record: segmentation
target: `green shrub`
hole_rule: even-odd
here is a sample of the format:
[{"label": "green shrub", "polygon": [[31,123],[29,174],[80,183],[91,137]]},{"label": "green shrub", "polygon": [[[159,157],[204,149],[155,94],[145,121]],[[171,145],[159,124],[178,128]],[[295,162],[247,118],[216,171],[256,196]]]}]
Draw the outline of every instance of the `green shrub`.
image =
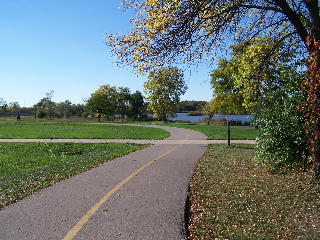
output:
[{"label": "green shrub", "polygon": [[271,170],[282,170],[296,167],[299,165],[303,164],[307,156],[307,149],[306,138],[303,125],[304,121],[303,113],[297,110],[297,106],[304,100],[300,93],[287,96],[274,94],[263,100],[259,105],[256,112],[254,124],[257,128],[257,145],[256,158],[259,162],[264,164]]},{"label": "green shrub", "polygon": [[42,110],[38,110],[37,113],[37,117],[41,119],[46,117],[47,116],[46,112]]}]

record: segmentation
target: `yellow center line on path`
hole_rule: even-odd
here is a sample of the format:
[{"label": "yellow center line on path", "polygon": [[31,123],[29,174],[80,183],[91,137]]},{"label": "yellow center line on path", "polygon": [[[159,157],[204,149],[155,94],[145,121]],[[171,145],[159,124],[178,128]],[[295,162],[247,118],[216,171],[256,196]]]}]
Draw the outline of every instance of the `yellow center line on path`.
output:
[{"label": "yellow center line on path", "polygon": [[177,149],[187,141],[185,138],[184,142],[173,148],[165,153],[162,154],[156,158],[151,160],[135,171],[121,181],[114,187],[108,192],[94,205],[89,209],[83,217],[79,220],[77,224],[72,227],[70,231],[66,234],[62,240],[72,240],[81,229],[97,211],[109,198],[123,186],[130,180],[140,173],[142,171],[157,161],[169,154],[173,152]]}]

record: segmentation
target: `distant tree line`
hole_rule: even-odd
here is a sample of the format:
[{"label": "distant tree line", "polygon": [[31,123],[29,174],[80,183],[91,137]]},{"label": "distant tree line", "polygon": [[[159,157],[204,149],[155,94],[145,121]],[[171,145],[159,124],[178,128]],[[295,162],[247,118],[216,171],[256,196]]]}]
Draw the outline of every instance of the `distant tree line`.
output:
[{"label": "distant tree line", "polygon": [[12,102],[8,103],[2,98],[0,98],[0,113],[7,112],[15,112],[19,110],[21,110],[21,108],[18,102]]},{"label": "distant tree line", "polygon": [[2,98],[0,98],[0,115],[5,116],[32,115],[36,118],[74,118],[72,117],[80,118],[93,116],[99,118],[104,117],[108,119],[119,118],[130,118],[135,120],[146,119],[147,117],[147,111],[146,109],[147,105],[144,100],[142,93],[138,91],[131,93],[129,88],[123,87],[117,87],[106,85],[104,85],[99,87],[84,104],[73,104],[69,99],[62,102],[54,102],[53,99],[54,91],[52,90],[46,93],[44,97],[42,98],[32,107],[25,108],[20,106],[18,102],[12,102],[8,103]]},{"label": "distant tree line", "polygon": [[148,80],[144,84],[144,92],[146,95],[147,104],[144,100],[142,93],[138,91],[131,93],[129,88],[123,87],[118,87],[107,85],[100,86],[98,90],[94,92],[88,100],[86,106],[91,113],[98,117],[99,121],[103,117],[110,119],[114,118],[115,116],[123,118],[128,118],[136,120],[146,119],[148,118],[147,111],[149,111],[153,114],[152,117],[159,120],[166,121],[170,117],[175,115],[177,105],[180,101],[180,96],[185,93],[187,87],[184,81],[182,71],[175,67],[166,67],[168,68],[155,69],[151,71],[148,76]]},{"label": "distant tree line", "polygon": [[176,112],[186,112],[197,111],[201,111],[204,106],[205,106],[207,102],[205,101],[181,101],[181,102],[177,104]]},{"label": "distant tree line", "polygon": [[87,112],[84,104],[72,104],[70,100],[66,100],[62,102],[57,103],[52,100],[54,92],[52,90],[46,93],[45,92],[45,97],[44,97],[37,103],[33,106],[34,112],[36,118],[63,118],[80,117],[84,117],[88,116],[88,112]]},{"label": "distant tree line", "polygon": [[[177,107],[180,101],[180,96],[185,93],[187,87],[184,81],[182,71],[175,67],[167,67],[150,71],[148,78],[144,85],[144,91],[146,95],[146,103],[143,94],[138,91],[131,93],[130,89],[126,87],[119,87],[108,85],[102,85],[86,100],[84,104],[72,104],[70,100],[66,100],[62,102],[57,103],[53,101],[54,90],[47,92],[43,98],[31,108],[28,109],[33,113],[35,118],[50,118],[93,117],[97,117],[100,123],[101,117],[110,120],[117,118],[126,118],[136,120],[145,120],[149,118],[148,113],[152,113],[152,118],[165,121],[170,117],[174,116],[177,111]],[[0,97],[0,112],[12,113],[10,115],[21,115],[21,106],[16,102],[7,104],[5,100]],[[178,108],[182,111],[193,111],[201,109],[205,102],[185,101]]]},{"label": "distant tree line", "polygon": [[100,121],[101,117],[105,117],[109,120],[117,117],[126,118],[130,118],[136,120],[145,119],[147,118],[146,105],[142,93],[138,91],[131,93],[129,88],[125,87],[118,87],[107,85],[103,85],[98,88],[98,90],[91,94],[91,97],[87,100],[86,105],[86,109],[92,114],[97,117]]},{"label": "distant tree line", "polygon": [[31,107],[21,107],[19,103],[17,102],[11,102],[7,103],[3,98],[0,98],[0,116],[8,116],[17,115],[18,112],[23,113],[23,115],[33,115],[34,109]]}]

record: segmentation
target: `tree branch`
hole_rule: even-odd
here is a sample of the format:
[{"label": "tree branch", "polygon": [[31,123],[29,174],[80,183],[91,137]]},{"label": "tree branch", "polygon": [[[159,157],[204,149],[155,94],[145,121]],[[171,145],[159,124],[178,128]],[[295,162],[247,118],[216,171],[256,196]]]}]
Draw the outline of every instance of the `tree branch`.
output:
[{"label": "tree branch", "polygon": [[304,43],[307,48],[308,48],[306,41],[307,37],[309,34],[302,22],[301,23],[300,16],[293,11],[290,7],[286,0],[274,0],[275,4],[276,4],[281,8],[283,13],[293,25],[297,31],[297,32],[301,39]]},{"label": "tree branch", "polygon": [[272,11],[280,13],[283,13],[281,9],[273,7],[264,6],[252,5],[240,4],[239,7],[241,7],[251,9],[256,9],[261,10]]}]

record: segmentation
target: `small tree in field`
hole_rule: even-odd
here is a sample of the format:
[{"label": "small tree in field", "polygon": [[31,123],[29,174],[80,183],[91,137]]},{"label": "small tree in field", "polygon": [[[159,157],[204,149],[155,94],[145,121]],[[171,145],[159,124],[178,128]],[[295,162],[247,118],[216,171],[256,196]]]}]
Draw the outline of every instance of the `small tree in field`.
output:
[{"label": "small tree in field", "polygon": [[123,119],[126,115],[128,117],[129,108],[130,94],[130,89],[126,87],[119,87],[117,90],[118,94],[117,99],[117,107],[116,114],[120,115]]},{"label": "small tree in field", "polygon": [[21,108],[20,104],[17,102],[10,102],[8,105],[8,110],[13,113],[14,113],[18,112]]},{"label": "small tree in field", "polygon": [[40,118],[43,118],[47,116],[51,119],[55,113],[54,109],[56,104],[52,99],[53,97],[54,92],[53,90],[49,90],[51,91],[45,93],[45,97],[42,98],[38,103],[33,106],[36,111],[36,115]]},{"label": "small tree in field", "polygon": [[54,103],[52,100],[54,92],[55,91],[51,90],[50,91],[45,93],[46,105],[46,106],[48,113],[50,119],[51,119],[54,112],[55,101]]},{"label": "small tree in field", "polygon": [[210,122],[211,119],[215,113],[215,108],[214,104],[213,99],[211,101],[206,103],[206,104],[202,109],[201,111],[203,115],[209,116],[208,117],[208,121],[207,123],[209,126]]},{"label": "small tree in field", "polygon": [[98,90],[93,93],[88,101],[86,106],[89,111],[97,115],[100,123],[100,119],[102,115],[108,118],[112,117],[115,115],[117,107],[117,91],[116,87],[113,87],[109,85],[101,85]]},{"label": "small tree in field", "polygon": [[55,110],[56,114],[58,117],[69,118],[72,116],[72,104],[70,100],[66,100],[63,102],[57,103],[55,107]]},{"label": "small tree in field", "polygon": [[145,117],[146,115],[146,105],[144,101],[144,98],[141,92],[137,91],[136,92],[131,94],[130,96],[130,100],[129,113],[130,117],[136,120],[136,119],[140,119]]},{"label": "small tree in field", "polygon": [[144,85],[144,92],[146,93],[147,97],[146,97],[149,102],[148,108],[153,112],[155,118],[163,121],[167,121],[168,117],[174,116],[176,110],[176,106],[180,100],[180,96],[186,93],[187,87],[184,81],[182,71],[175,67],[167,67],[169,68],[164,68],[153,70],[149,73],[148,80]]},{"label": "small tree in field", "polygon": [[8,106],[6,102],[3,98],[0,98],[0,112],[2,112],[6,111],[7,106]]}]

